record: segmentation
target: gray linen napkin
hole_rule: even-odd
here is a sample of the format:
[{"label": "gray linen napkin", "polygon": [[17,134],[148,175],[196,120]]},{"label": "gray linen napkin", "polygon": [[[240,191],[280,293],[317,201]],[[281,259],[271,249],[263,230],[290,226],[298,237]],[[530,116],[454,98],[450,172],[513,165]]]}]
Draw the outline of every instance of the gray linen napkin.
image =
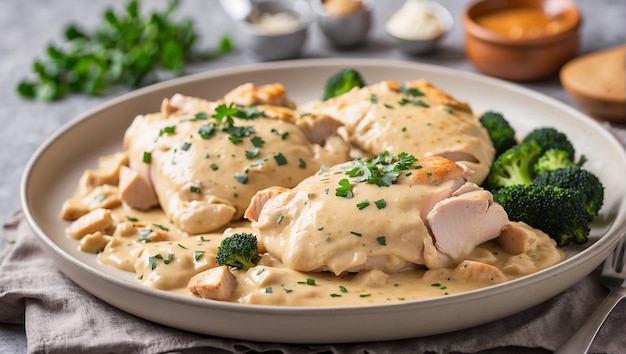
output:
[{"label": "gray linen napkin", "polygon": [[[63,275],[55,266],[40,246],[38,240],[25,221],[22,212],[18,212],[2,227],[5,248],[0,258],[0,323],[25,324],[29,353],[162,353],[171,352],[252,353],[256,352],[287,353],[470,353],[541,353],[555,350],[597,306],[608,292],[597,282],[597,274],[592,274],[561,294],[535,307],[505,319],[462,331],[427,337],[386,342],[316,345],[301,345],[253,342],[213,337],[183,331],[159,325],[133,316],[115,308],[89,294]],[[626,346],[626,304],[622,303],[614,311],[600,332],[592,348],[594,353],[623,353]]]}]

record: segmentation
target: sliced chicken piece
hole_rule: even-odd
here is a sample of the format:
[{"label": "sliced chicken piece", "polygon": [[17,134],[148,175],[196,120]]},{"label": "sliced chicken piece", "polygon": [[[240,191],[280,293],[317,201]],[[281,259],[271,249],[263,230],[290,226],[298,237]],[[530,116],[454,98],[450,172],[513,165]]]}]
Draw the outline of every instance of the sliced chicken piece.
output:
[{"label": "sliced chicken piece", "polygon": [[445,199],[436,204],[428,214],[428,226],[432,233],[437,250],[445,257],[440,257],[441,266],[448,267],[456,264],[467,256],[477,246],[498,236],[509,221],[505,210],[498,204],[493,201],[492,194],[485,190],[476,190]]},{"label": "sliced chicken piece", "polygon": [[128,206],[134,209],[141,210],[147,210],[153,207],[158,206],[159,202],[151,183],[138,172],[127,167],[123,166],[120,170],[119,185],[119,195],[121,200]]},{"label": "sliced chicken piece", "polygon": [[287,97],[286,90],[282,83],[275,83],[257,86],[251,83],[245,83],[233,89],[224,96],[224,101],[228,103],[234,103],[243,106],[269,105],[293,108],[295,108],[295,104]]},{"label": "sliced chicken piece", "polygon": [[190,280],[187,287],[190,292],[198,295],[203,298],[223,301],[228,300],[234,290],[235,290],[237,282],[236,278],[227,266],[221,266],[206,270],[195,275]]},{"label": "sliced chicken piece", "polygon": [[455,269],[455,273],[470,281],[481,282],[487,284],[496,284],[504,282],[508,280],[507,276],[499,269],[495,266],[480,262],[468,260],[465,260],[458,265]]},{"label": "sliced chicken piece", "polygon": [[313,114],[307,115],[298,120],[296,124],[303,130],[309,141],[315,144],[324,145],[328,137],[336,135],[339,127],[343,126],[343,123],[327,115],[319,114],[318,115]]},{"label": "sliced chicken piece", "polygon": [[273,186],[259,191],[253,196],[250,204],[244,213],[244,218],[253,221],[257,221],[263,207],[268,200],[276,196],[289,190],[288,188],[281,187],[277,186]]},{"label": "sliced chicken piece", "polygon": [[523,227],[518,223],[508,223],[503,229],[500,235],[495,241],[507,252],[514,255],[525,253],[528,252],[529,240],[535,236],[530,235],[534,230]]},{"label": "sliced chicken piece", "polygon": [[120,152],[109,155],[100,157],[98,161],[98,167],[94,170],[89,169],[84,172],[79,182],[78,187],[77,194],[86,194],[90,192],[96,187],[104,185],[117,185],[119,182],[119,172],[121,167],[128,165],[128,155],[124,152]]},{"label": "sliced chicken piece", "polygon": [[99,231],[104,233],[113,227],[115,223],[111,211],[112,210],[100,208],[92,211],[87,214],[82,216],[75,221],[67,228],[66,233],[73,238],[80,239],[85,236]]}]

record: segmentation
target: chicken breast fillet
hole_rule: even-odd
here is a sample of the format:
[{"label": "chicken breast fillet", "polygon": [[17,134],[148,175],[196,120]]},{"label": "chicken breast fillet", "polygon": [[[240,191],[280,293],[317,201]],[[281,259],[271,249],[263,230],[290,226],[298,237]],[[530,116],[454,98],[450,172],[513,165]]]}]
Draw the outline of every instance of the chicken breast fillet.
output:
[{"label": "chicken breast fillet", "polygon": [[349,141],[369,155],[376,155],[384,151],[395,153],[403,152],[418,156],[438,155],[463,164],[475,172],[471,180],[479,185],[485,179],[494,158],[495,151],[487,133],[466,103],[458,101],[435,87],[425,79],[402,83],[395,81],[384,81],[361,88],[355,88],[347,93],[322,102],[312,104],[308,109],[314,113],[328,114],[344,124]]},{"label": "chicken breast fillet", "polygon": [[[340,123],[329,117],[321,115],[312,115],[302,118],[298,112],[288,108],[268,105],[244,107],[222,101],[212,102],[198,98],[176,95],[162,105],[162,112],[137,117],[126,131],[124,145],[128,153],[129,166],[151,182],[161,207],[173,223],[187,233],[195,234],[213,231],[234,220],[241,219],[250,199],[258,190],[273,186],[292,187],[316,171],[323,165],[332,165],[349,160],[349,145],[335,133]],[[317,142],[312,144],[309,136]]]},{"label": "chicken breast fillet", "polygon": [[259,240],[269,252],[289,267],[301,271],[330,271],[336,274],[373,269],[395,272],[421,265],[431,268],[451,267],[461,261],[478,245],[498,236],[509,220],[502,207],[494,203],[489,192],[468,181],[473,173],[467,167],[438,156],[419,158],[409,168],[398,173],[396,181],[386,187],[360,180],[352,172],[366,169],[372,171],[388,169],[390,165],[370,165],[374,159],[362,159],[338,165],[307,178],[294,188],[285,190],[272,188],[257,193],[246,213],[257,233]]}]

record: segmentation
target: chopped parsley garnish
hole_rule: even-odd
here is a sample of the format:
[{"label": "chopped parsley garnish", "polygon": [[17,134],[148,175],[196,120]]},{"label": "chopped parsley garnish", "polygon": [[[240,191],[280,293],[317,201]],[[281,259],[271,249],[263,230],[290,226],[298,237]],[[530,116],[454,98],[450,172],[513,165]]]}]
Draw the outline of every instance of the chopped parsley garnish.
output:
[{"label": "chopped parsley garnish", "polygon": [[[374,184],[380,187],[387,187],[397,182],[397,179],[401,171],[410,169],[417,160],[414,156],[405,153],[401,153],[396,156],[386,151],[374,158],[363,158],[355,159],[345,173],[352,178],[352,182],[365,182],[369,184]],[[343,186],[341,180],[339,184]]]},{"label": "chopped parsley garnish", "polygon": [[188,151],[191,146],[191,143],[187,142],[184,142],[182,146],[179,148],[184,151]]},{"label": "chopped parsley garnish", "polygon": [[384,246],[386,245],[386,237],[384,236],[380,236],[376,238],[377,241],[379,245]]},{"label": "chopped parsley garnish", "polygon": [[194,115],[194,119],[199,120],[204,120],[208,119],[208,114],[205,112],[199,112]]},{"label": "chopped parsley garnish", "polygon": [[258,148],[262,147],[265,143],[265,141],[259,136],[255,136],[251,138],[250,141],[254,147]]},{"label": "chopped parsley garnish", "polygon": [[157,265],[156,261],[155,256],[150,256],[148,259],[149,267],[150,265],[151,270],[154,270],[157,266]]},{"label": "chopped parsley garnish", "polygon": [[199,250],[197,251],[195,251],[194,257],[195,261],[198,261],[202,256],[203,255],[205,254],[205,251]]},{"label": "chopped parsley garnish", "polygon": [[341,292],[345,293],[347,292],[347,288],[344,288],[346,287],[340,285],[339,288]]},{"label": "chopped parsley garnish", "polygon": [[135,222],[139,221],[139,219],[135,217],[126,215],[125,217],[128,221]]},{"label": "chopped parsley garnish", "polygon": [[247,159],[252,159],[258,156],[260,152],[261,151],[257,148],[253,148],[255,149],[247,150],[245,151],[245,155]]},{"label": "chopped parsley garnish", "polygon": [[362,235],[362,234],[355,231],[350,231],[350,233],[356,236],[361,237]]},{"label": "chopped parsley garnish", "polygon": [[273,291],[271,286],[269,286],[265,288],[265,293],[272,293],[272,291]]},{"label": "chopped parsley garnish", "polygon": [[342,297],[342,296],[341,294],[331,293],[330,296],[333,297]]},{"label": "chopped parsley garnish", "polygon": [[170,230],[166,227],[162,225],[158,224],[152,223],[152,225],[164,231],[168,231]]},{"label": "chopped parsley garnish", "polygon": [[182,244],[178,243],[177,246],[183,249],[187,249],[187,247],[186,247]]},{"label": "chopped parsley garnish", "polygon": [[367,200],[365,200],[361,202],[356,205],[359,210],[361,210],[365,208],[370,205],[370,202]]},{"label": "chopped parsley garnish", "polygon": [[240,173],[236,174],[235,175],[234,177],[236,181],[242,184],[246,184],[248,181],[248,175],[246,174],[238,174]]},{"label": "chopped parsley garnish", "polygon": [[276,224],[280,224],[283,219],[284,219],[284,215],[280,214],[279,213],[276,217]]},{"label": "chopped parsley garnish", "polygon": [[172,134],[176,132],[176,126],[168,126],[161,129],[160,129],[159,133],[159,137],[165,134]]},{"label": "chopped parsley garnish", "polygon": [[339,183],[340,187],[336,189],[336,191],[335,195],[340,197],[344,197],[348,199],[352,198],[353,194],[351,189],[351,185],[349,181],[349,180],[344,178],[339,181]]},{"label": "chopped parsley garnish", "polygon": [[145,163],[150,163],[152,158],[151,152],[144,152],[143,155],[142,161]]},{"label": "chopped parsley garnish", "polygon": [[219,168],[217,164],[216,163],[212,163],[210,166],[210,167],[213,171],[217,171]]},{"label": "chopped parsley garnish", "polygon": [[375,104],[378,103],[378,98],[375,94],[371,94],[369,99],[371,103]]},{"label": "chopped parsley garnish", "polygon": [[378,209],[382,209],[386,207],[387,205],[387,203],[385,199],[381,199],[374,202],[376,206]]},{"label": "chopped parsley garnish", "polygon": [[282,140],[284,140],[288,137],[289,133],[290,132],[281,132],[273,128],[272,127],[271,132],[274,134],[280,136]]},{"label": "chopped parsley garnish", "polygon": [[306,281],[299,281],[296,283],[303,285],[315,286],[316,284],[315,279],[309,278],[307,278]]},{"label": "chopped parsley garnish", "polygon": [[264,158],[260,159],[254,162],[249,166],[254,167],[265,165],[264,164],[267,159],[268,158]]},{"label": "chopped parsley garnish", "polygon": [[203,125],[199,127],[198,132],[201,138],[206,140],[209,139],[214,135],[217,130],[216,125],[212,123],[208,123]]},{"label": "chopped parsley garnish", "polygon": [[287,164],[287,160],[283,154],[279,152],[273,156],[276,162],[279,166],[283,166],[283,165]]},{"label": "chopped parsley garnish", "polygon": [[415,97],[422,96],[425,94],[418,89],[416,88],[409,88],[404,84],[400,87],[399,92],[402,93]]},{"label": "chopped parsley garnish", "polygon": [[299,165],[299,168],[305,169],[307,166],[306,161],[304,159],[300,158],[299,157],[298,163],[299,161],[298,167]]},{"label": "chopped parsley garnish", "polygon": [[196,186],[190,186],[190,189],[189,187],[190,192],[195,193],[201,193],[201,191],[200,187]]},{"label": "chopped parsley garnish", "polygon": [[362,294],[358,295],[362,298],[369,297],[371,297],[371,294],[369,293],[365,293],[367,294]]}]

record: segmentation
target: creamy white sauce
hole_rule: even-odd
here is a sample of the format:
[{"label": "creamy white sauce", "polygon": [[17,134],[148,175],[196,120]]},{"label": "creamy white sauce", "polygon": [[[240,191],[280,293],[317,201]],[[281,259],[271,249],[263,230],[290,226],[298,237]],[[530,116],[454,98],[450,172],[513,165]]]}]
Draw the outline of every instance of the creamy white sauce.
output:
[{"label": "creamy white sauce", "polygon": [[[289,306],[353,306],[410,301],[459,293],[492,285],[539,271],[564,260],[564,252],[556,247],[554,241],[541,231],[519,225],[526,230],[527,237],[521,254],[508,254],[497,240],[487,242],[477,247],[455,268],[428,269],[417,266],[385,270],[372,270],[355,273],[318,271],[297,271],[284,265],[278,256],[265,253],[267,246],[260,242],[260,252],[264,254],[258,265],[247,270],[233,270],[237,285],[227,302]],[[117,179],[115,175],[120,166],[129,162],[123,156],[102,159],[99,170],[87,172],[81,180],[75,196],[71,197],[64,207],[63,215],[67,219],[73,219],[93,208],[112,209],[114,223],[98,231],[106,235],[99,238],[107,244],[94,255],[102,264],[135,273],[136,283],[186,296],[195,296],[187,288],[188,281],[195,275],[216,265],[217,248],[224,237],[236,232],[258,232],[249,222],[232,221],[222,228],[208,233],[192,235],[183,231],[160,207],[149,211],[139,211],[124,207],[115,194]],[[398,126],[393,126],[396,135],[411,119],[402,120],[403,109],[399,107],[386,111],[390,119],[395,113]],[[178,125],[182,137],[187,137],[198,128],[188,122]],[[346,208],[336,213],[338,221],[350,217],[350,213]],[[103,199],[93,193],[104,189],[112,191]],[[446,112],[446,119],[459,118],[454,111]],[[146,143],[154,141],[155,136],[153,131],[145,137]],[[190,161],[204,161],[204,155],[200,154]],[[222,172],[235,172],[224,163]],[[393,228],[383,228],[375,231],[382,234]],[[381,195],[370,197],[375,200],[390,197]],[[362,226],[366,229],[380,227],[374,224]],[[97,204],[87,204],[84,200],[98,200]],[[104,167],[102,161],[117,161]],[[477,268],[467,261],[481,262]],[[146,151],[143,142],[137,152]],[[172,140],[176,147],[180,146],[180,140]],[[263,136],[269,142],[273,134]],[[195,147],[201,146],[199,141],[193,141]],[[431,122],[438,122],[435,114]],[[307,160],[309,168],[314,160]],[[409,217],[400,213],[397,217]],[[407,144],[411,140],[407,134]],[[384,223],[393,223],[392,219]]]}]

